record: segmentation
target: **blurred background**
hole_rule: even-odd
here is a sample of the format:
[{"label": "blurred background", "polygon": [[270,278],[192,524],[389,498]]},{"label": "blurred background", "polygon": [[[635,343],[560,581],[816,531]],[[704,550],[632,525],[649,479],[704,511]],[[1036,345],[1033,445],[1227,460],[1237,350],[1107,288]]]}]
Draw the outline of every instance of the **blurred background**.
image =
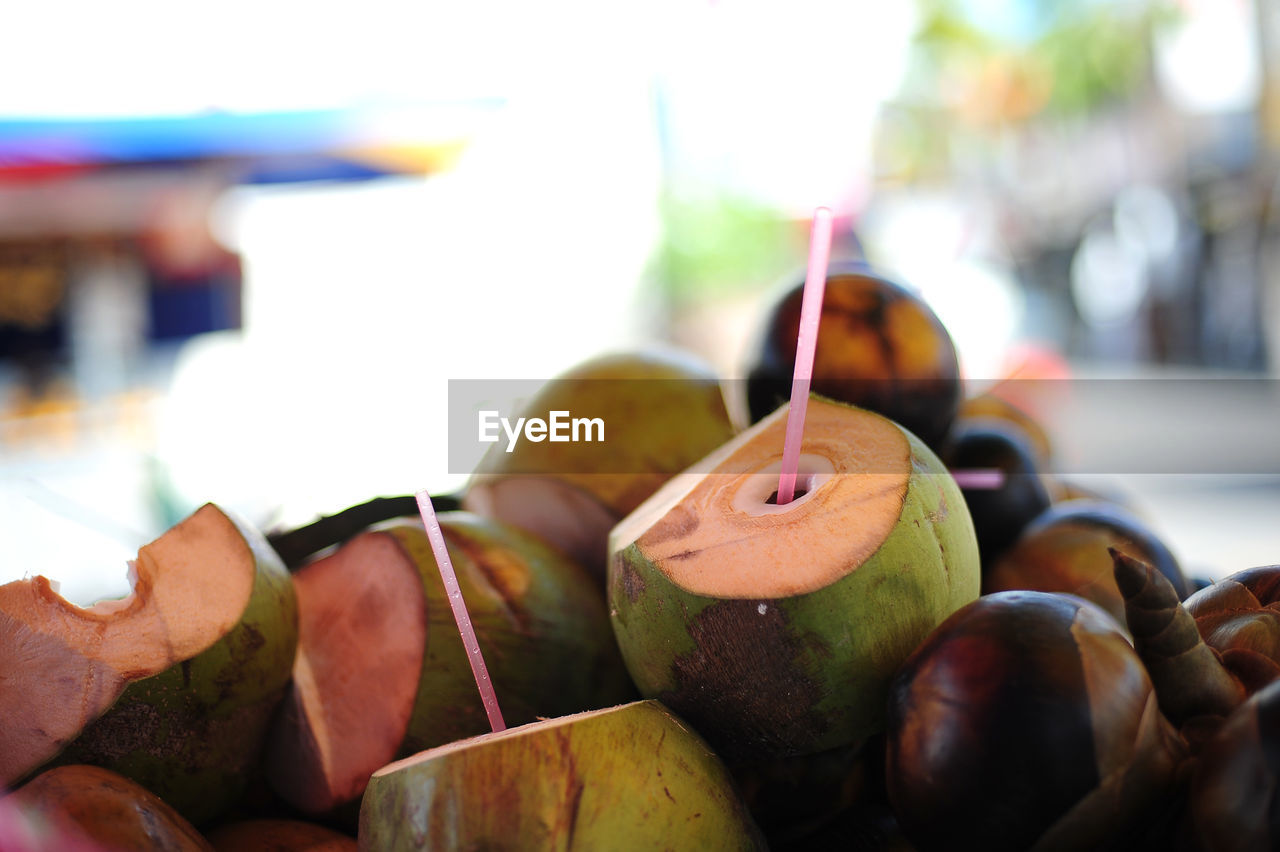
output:
[{"label": "blurred background", "polygon": [[[304,3],[101,4],[50,0],[7,11],[0,112],[0,581],[43,572],[82,602],[127,591],[124,566],[138,548],[208,499],[224,503],[265,528],[296,524],[378,495],[451,490],[466,481],[445,459],[447,380],[477,378],[547,379],[590,355],[660,339],[697,351],[730,379],[741,377],[752,338],[777,290],[802,278],[810,214],[820,204],[837,212],[836,256],[862,258],[921,292],[949,327],[974,386],[1022,370],[1033,375],[1274,377],[1280,358],[1280,13],[1266,0],[919,0],[889,4],[715,0],[640,4],[369,2],[340,13]],[[1213,576],[1280,559],[1278,469],[1265,464],[1254,474],[1113,476],[1098,470],[1098,485],[1131,493],[1190,572]],[[1200,412],[1207,421],[1269,416],[1267,406]]]}]

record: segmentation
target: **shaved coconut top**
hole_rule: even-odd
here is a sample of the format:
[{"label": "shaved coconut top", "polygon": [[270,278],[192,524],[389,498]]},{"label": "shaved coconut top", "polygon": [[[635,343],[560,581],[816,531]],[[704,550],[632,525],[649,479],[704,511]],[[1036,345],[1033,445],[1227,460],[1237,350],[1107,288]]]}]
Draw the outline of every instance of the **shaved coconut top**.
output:
[{"label": "shaved coconut top", "polygon": [[854,570],[879,549],[898,523],[913,468],[910,445],[905,432],[888,418],[816,397],[809,402],[797,484],[797,499],[782,507],[768,503],[778,484],[788,409],[786,405],[721,448],[697,467],[710,473],[685,473],[675,478],[615,527],[610,540],[613,555],[633,544],[676,585],[692,593],[719,598],[777,598],[807,593],[825,587]]},{"label": "shaved coconut top", "polygon": [[62,598],[44,576],[0,585],[0,710],[0,787],[48,759],[115,702],[129,681],[155,675],[208,649],[236,625],[249,602],[257,570],[256,556],[235,522],[210,503],[142,549],[131,571],[136,577],[130,596],[105,606],[82,608]]},{"label": "shaved coconut top", "polygon": [[654,703],[642,700],[612,707],[602,708],[534,722],[498,731],[467,738],[422,751],[414,755],[386,765],[372,774],[374,778],[392,774],[405,767],[430,761],[445,755],[507,739],[513,739],[575,723],[596,716],[626,711],[639,705]]}]

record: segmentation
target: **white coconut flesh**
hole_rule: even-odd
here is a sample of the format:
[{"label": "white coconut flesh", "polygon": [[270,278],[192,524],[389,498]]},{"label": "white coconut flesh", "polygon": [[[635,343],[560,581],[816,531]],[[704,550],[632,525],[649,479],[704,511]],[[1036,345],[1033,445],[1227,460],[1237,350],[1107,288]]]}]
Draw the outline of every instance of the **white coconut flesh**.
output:
[{"label": "white coconut flesh", "polygon": [[797,498],[783,506],[770,501],[778,486],[788,410],[787,405],[735,438],[691,471],[677,476],[617,525],[609,538],[613,555],[635,543],[645,559],[677,586],[696,595],[733,599],[778,598],[808,593],[827,586],[857,569],[880,548],[898,524],[913,469],[912,448],[903,430],[888,419],[872,413],[814,397],[808,405],[797,483]]},{"label": "white coconut flesh", "polygon": [[255,555],[234,522],[214,505],[207,505],[142,549],[129,571],[133,586],[128,597],[84,608],[65,600],[47,578],[37,577],[0,585],[0,739],[0,786],[4,786],[49,759],[86,726],[113,705],[129,682],[157,674],[196,656],[225,636],[239,621],[249,601],[257,571]]}]

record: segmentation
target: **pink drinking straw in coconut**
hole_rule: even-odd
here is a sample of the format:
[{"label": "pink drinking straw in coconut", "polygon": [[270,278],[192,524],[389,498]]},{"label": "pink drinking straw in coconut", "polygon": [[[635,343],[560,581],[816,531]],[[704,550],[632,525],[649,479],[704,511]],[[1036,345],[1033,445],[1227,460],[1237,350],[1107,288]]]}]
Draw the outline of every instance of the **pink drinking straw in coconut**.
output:
[{"label": "pink drinking straw in coconut", "polygon": [[445,588],[489,722],[493,732],[504,731],[506,727],[460,588],[435,511],[427,490],[416,492],[416,499]]},{"label": "pink drinking straw in coconut", "polygon": [[832,238],[832,212],[823,206],[815,211],[812,225],[807,273],[803,294],[792,389],[776,503],[784,505],[794,500],[797,475],[824,292]]},{"label": "pink drinking straw in coconut", "polygon": [[1003,486],[1005,478],[1004,472],[999,469],[988,469],[983,468],[951,471],[952,476],[959,487],[971,490],[996,490]]},{"label": "pink drinking straw in coconut", "polygon": [[[807,408],[832,239],[832,212],[827,208],[819,208],[815,211],[812,225],[807,273],[803,293],[791,398],[784,443],[784,449],[776,501],[777,505],[786,505],[794,499]],[[997,489],[1003,486],[1004,473],[997,469],[976,469],[952,472],[960,487],[971,489]]]}]

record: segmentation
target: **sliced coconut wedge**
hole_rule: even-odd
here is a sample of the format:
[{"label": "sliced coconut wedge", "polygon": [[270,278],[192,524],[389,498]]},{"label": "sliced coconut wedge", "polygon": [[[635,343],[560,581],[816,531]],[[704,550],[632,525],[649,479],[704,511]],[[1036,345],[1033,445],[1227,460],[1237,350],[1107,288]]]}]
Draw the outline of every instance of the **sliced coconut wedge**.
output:
[{"label": "sliced coconut wedge", "polygon": [[[295,574],[302,626],[292,689],[271,733],[265,771],[272,788],[306,814],[346,816],[345,807],[358,801],[372,773],[397,757],[489,730],[488,722],[425,530],[420,523],[399,521],[369,530]],[[618,703],[636,697],[610,632],[607,613],[594,582],[581,567],[532,536],[504,524],[464,512],[441,513],[442,530],[505,716],[510,724]]]},{"label": "sliced coconut wedge", "polygon": [[417,693],[427,636],[426,604],[419,570],[392,533],[361,534],[329,556],[309,564],[293,575],[300,613],[298,653],[294,665],[293,682],[268,740],[267,771],[278,793],[306,813],[321,814],[359,797],[374,770],[396,758],[407,729]]},{"label": "sliced coconut wedge", "polygon": [[629,669],[643,696],[661,698],[731,759],[807,753],[853,744],[882,728],[885,690],[893,670],[936,624],[979,594],[979,564],[973,527],[958,487],[934,454],[904,428],[876,414],[814,396],[809,404],[795,501],[780,507],[775,498],[788,410],[778,410],[698,464],[696,470],[673,479],[615,527],[610,537],[609,598],[615,631]]},{"label": "sliced coconut wedge", "polygon": [[237,625],[249,602],[257,571],[257,558],[241,529],[217,507],[208,504],[140,551],[132,572],[136,573],[132,592],[126,598],[83,609],[62,598],[44,576],[0,585],[0,736],[0,786],[10,785],[58,754],[64,746],[116,702],[129,682],[153,676],[208,649]]}]

